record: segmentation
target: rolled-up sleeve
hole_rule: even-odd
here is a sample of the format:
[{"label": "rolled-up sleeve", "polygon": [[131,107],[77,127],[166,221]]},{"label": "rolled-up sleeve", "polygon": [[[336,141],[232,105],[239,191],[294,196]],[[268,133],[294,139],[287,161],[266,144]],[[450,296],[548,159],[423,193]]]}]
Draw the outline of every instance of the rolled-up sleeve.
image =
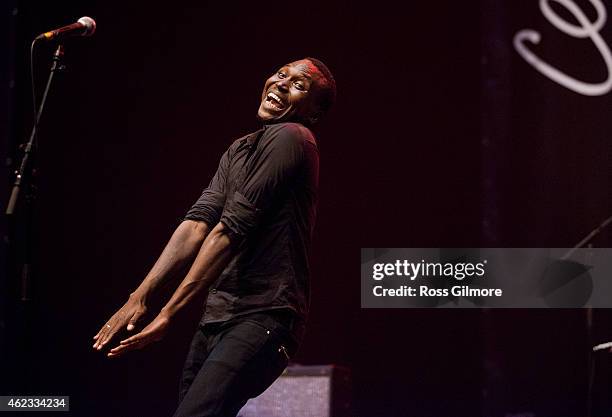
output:
[{"label": "rolled-up sleeve", "polygon": [[213,227],[219,222],[222,214],[226,199],[226,184],[229,167],[229,150],[224,153],[221,159],[217,170],[208,187],[203,191],[201,195],[192,207],[188,211],[184,219],[189,220],[202,221]]},{"label": "rolled-up sleeve", "polygon": [[258,146],[260,147],[246,164],[244,180],[238,183],[235,191],[223,210],[221,221],[237,238],[244,238],[258,226],[262,217],[272,204],[280,198],[295,176],[301,165],[304,153],[303,147],[306,140],[304,128],[300,126],[289,124],[277,130]]}]

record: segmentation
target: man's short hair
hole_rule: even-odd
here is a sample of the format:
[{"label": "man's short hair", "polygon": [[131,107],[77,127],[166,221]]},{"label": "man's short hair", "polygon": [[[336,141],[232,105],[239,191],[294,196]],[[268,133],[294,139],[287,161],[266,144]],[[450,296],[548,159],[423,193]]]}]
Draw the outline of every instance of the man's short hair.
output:
[{"label": "man's short hair", "polygon": [[320,110],[323,115],[328,112],[335,102],[336,98],[336,82],[329,68],[321,61],[315,58],[308,57],[303,59],[310,61],[320,72],[323,78],[319,91],[318,104]]}]

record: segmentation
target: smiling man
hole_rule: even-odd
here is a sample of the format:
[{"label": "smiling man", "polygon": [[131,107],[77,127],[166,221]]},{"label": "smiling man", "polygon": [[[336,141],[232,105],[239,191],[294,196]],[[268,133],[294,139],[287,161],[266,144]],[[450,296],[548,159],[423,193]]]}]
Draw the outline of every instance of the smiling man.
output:
[{"label": "smiling man", "polygon": [[309,127],[328,111],[335,98],[335,81],[327,67],[315,58],[306,58],[283,66],[265,82],[257,117],[264,123],[262,128],[235,141],[223,155],[215,176],[174,233],[155,265],[123,307],[114,314],[94,337],[94,349],[101,350],[122,330],[132,331],[139,326],[147,310],[147,301],[156,289],[187,267],[188,272],[160,313],[140,332],[122,341],[106,354],[115,357],[162,339],[180,311],[199,294],[207,291],[206,306],[184,365],[176,417],[235,416],[249,398],[259,395],[278,377],[296,351],[302,338],[310,300],[308,254],[316,213],[319,161],[317,144]]}]

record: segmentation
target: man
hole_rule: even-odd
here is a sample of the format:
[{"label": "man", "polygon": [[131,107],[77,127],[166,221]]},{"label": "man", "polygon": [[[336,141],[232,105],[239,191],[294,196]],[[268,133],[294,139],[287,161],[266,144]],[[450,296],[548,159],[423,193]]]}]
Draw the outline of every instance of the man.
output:
[{"label": "man", "polygon": [[235,416],[249,398],[259,395],[280,375],[300,343],[309,305],[308,250],[315,218],[318,180],[318,149],[310,128],[330,107],[335,97],[335,81],[327,67],[315,58],[306,58],[283,66],[265,82],[257,117],[265,124],[263,128],[234,142],[222,157],[216,174],[175,232],[152,269],[122,308],[117,311],[95,336],[94,348],[101,351],[120,330],[133,331],[147,310],[147,300],[154,291],[185,266],[192,265],[170,299],[160,312],[142,331],[122,341],[108,352],[108,357],[115,357],[162,339],[179,311],[200,293],[208,291],[206,308],[186,359],[181,382],[178,408],[174,417],[199,416]]}]

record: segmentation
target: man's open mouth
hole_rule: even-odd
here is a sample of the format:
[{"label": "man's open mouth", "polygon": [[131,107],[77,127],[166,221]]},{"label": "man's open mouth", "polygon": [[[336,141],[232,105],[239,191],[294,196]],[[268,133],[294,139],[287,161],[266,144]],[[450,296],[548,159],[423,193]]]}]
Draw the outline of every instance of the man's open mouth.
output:
[{"label": "man's open mouth", "polygon": [[274,109],[279,111],[284,109],[285,106],[281,98],[276,94],[272,92],[269,92],[266,97],[265,102]]}]

